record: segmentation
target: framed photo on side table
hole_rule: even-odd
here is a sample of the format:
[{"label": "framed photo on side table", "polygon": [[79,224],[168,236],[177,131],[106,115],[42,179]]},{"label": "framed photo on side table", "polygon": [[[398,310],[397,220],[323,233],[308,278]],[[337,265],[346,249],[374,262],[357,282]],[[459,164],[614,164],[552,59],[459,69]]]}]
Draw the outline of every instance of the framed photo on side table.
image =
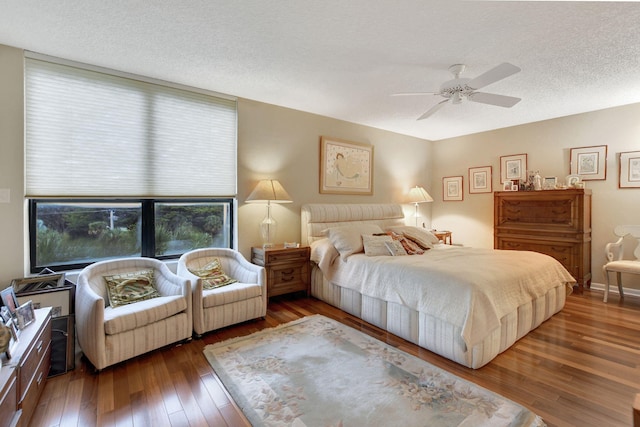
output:
[{"label": "framed photo on side table", "polygon": [[633,152],[624,152],[620,153],[620,160],[619,188],[640,188],[640,151],[635,151]]},{"label": "framed photo on side table", "polygon": [[501,183],[507,180],[527,181],[527,154],[516,154],[518,155],[500,156],[501,170]]},{"label": "framed photo on side table", "polygon": [[477,167],[469,168],[469,194],[484,193],[492,193],[492,166],[485,166],[483,167]]},{"label": "framed photo on side table", "polygon": [[443,177],[443,201],[463,201],[463,176],[453,176],[451,177]]},{"label": "framed photo on side table", "polygon": [[570,149],[570,174],[579,176],[582,181],[589,180],[606,180],[606,168],[607,146],[603,145],[601,146],[579,147]]}]

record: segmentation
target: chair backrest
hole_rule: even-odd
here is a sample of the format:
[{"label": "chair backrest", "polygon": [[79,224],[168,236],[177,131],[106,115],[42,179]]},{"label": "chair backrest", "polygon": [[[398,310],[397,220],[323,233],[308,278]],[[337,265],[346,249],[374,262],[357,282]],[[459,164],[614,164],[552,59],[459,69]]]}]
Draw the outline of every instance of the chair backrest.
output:
[{"label": "chair backrest", "polygon": [[617,236],[622,237],[628,236],[636,239],[636,245],[635,249],[633,253],[636,259],[636,260],[640,261],[640,225],[620,225],[614,228],[614,232]]},{"label": "chair backrest", "polygon": [[108,297],[106,287],[106,283],[103,277],[107,275],[127,273],[147,269],[159,269],[162,262],[155,259],[138,257],[136,258],[129,258],[113,260],[108,260],[97,262],[86,267],[82,270],[78,277],[78,285],[88,285],[93,291],[104,299],[106,305],[108,305]]}]

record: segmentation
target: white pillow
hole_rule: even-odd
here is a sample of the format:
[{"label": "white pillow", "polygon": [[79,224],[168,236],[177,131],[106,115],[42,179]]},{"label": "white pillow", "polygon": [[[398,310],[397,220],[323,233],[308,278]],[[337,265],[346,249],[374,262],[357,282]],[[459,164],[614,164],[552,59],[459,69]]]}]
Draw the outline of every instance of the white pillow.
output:
[{"label": "white pillow", "polygon": [[423,228],[411,226],[398,226],[394,227],[390,227],[390,231],[403,235],[407,238],[413,241],[419,245],[424,249],[428,249],[433,248],[434,244],[438,244],[439,240],[436,236],[427,230]]},{"label": "white pillow", "polygon": [[390,252],[388,248],[384,243],[392,243],[393,241],[392,237],[388,235],[375,236],[373,235],[362,235],[362,237],[365,255],[370,256],[389,256]]},{"label": "white pillow", "polygon": [[340,254],[342,259],[345,260],[351,255],[355,253],[363,252],[364,248],[362,238],[362,234],[370,235],[379,233],[383,233],[383,231],[378,225],[370,224],[355,224],[353,225],[328,228],[328,238]]}]

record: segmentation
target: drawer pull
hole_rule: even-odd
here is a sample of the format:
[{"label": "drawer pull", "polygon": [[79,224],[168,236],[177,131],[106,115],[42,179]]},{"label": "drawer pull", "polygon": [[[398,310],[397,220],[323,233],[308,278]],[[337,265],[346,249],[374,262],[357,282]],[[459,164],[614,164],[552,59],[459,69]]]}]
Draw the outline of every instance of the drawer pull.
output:
[{"label": "drawer pull", "polygon": [[287,270],[282,270],[281,273],[283,275],[290,275],[294,273],[294,269],[292,268],[291,268]]},{"label": "drawer pull", "polygon": [[42,370],[39,374],[37,381],[38,386],[40,386],[41,383],[43,378],[43,374]]},{"label": "drawer pull", "polygon": [[37,353],[40,354],[42,350],[43,345],[43,341],[41,340],[40,340],[37,345]]}]

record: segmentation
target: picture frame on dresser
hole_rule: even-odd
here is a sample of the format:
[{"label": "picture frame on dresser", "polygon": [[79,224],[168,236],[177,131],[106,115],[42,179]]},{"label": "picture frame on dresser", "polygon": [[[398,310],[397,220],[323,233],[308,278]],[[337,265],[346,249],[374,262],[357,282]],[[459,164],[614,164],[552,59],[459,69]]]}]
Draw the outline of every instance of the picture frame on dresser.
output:
[{"label": "picture frame on dresser", "polygon": [[33,304],[31,300],[30,300],[19,306],[16,310],[16,317],[19,329],[22,330],[34,322],[35,318],[35,314]]},{"label": "picture frame on dresser", "polygon": [[579,176],[582,181],[591,180],[606,180],[606,167],[607,145],[600,146],[578,147],[570,149],[570,174]]},{"label": "picture frame on dresser", "polygon": [[640,151],[635,151],[631,152],[623,152],[619,154],[619,188],[640,188]]}]

